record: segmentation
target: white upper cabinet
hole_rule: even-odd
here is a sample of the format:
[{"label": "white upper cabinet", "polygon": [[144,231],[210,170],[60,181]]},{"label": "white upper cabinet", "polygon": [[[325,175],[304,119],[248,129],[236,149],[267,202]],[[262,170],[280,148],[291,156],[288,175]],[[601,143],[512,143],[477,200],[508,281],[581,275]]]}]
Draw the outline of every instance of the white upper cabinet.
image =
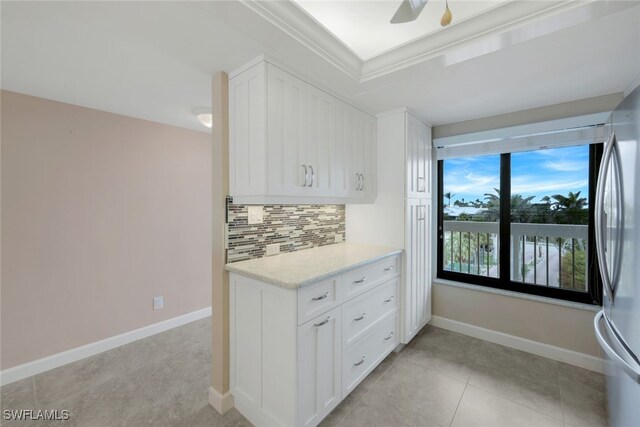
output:
[{"label": "white upper cabinet", "polygon": [[230,195],[239,203],[359,203],[372,202],[376,195],[375,169],[376,119],[362,112],[270,63],[261,62],[232,77],[229,82],[230,164]]},{"label": "white upper cabinet", "polygon": [[431,128],[409,113],[405,113],[406,154],[407,162],[406,198],[431,198]]},{"label": "white upper cabinet", "polygon": [[262,63],[245,71],[229,82],[229,137],[230,141],[229,150],[230,161],[229,166],[229,186],[233,193],[248,195],[257,195],[264,194],[266,190],[265,184],[266,126],[266,64]]},{"label": "white upper cabinet", "polygon": [[305,125],[307,108],[307,86],[305,82],[269,64],[267,70],[267,162],[268,167],[267,190],[271,194],[298,196],[305,194],[309,178],[307,163],[307,138]]},{"label": "white upper cabinet", "polygon": [[339,100],[336,100],[335,107],[335,135],[336,195],[340,197],[355,197],[356,191],[359,176],[354,168],[356,143],[355,145],[355,123],[357,110],[349,105]]},{"label": "white upper cabinet", "polygon": [[306,164],[309,173],[308,194],[314,196],[330,197],[336,195],[334,150],[335,144],[335,98],[308,84],[307,89],[307,119],[306,123],[307,133],[307,149]]}]

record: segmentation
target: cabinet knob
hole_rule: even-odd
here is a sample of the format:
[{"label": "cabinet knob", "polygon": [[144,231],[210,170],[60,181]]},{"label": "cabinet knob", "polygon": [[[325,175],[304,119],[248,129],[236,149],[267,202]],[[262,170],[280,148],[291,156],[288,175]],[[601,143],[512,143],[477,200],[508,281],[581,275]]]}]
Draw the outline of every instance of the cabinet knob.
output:
[{"label": "cabinet knob", "polygon": [[326,292],[326,293],[320,296],[314,297],[312,299],[313,301],[317,301],[322,300],[328,297],[329,293],[330,292]]},{"label": "cabinet knob", "polygon": [[385,341],[389,340],[394,336],[394,332],[390,332],[390,334],[385,338],[384,339]]},{"label": "cabinet knob", "polygon": [[386,268],[385,267],[384,271],[391,271],[395,270],[395,267],[394,266],[390,266]]},{"label": "cabinet knob", "polygon": [[359,317],[355,318],[354,317],[354,321],[360,321],[364,319],[366,315],[366,313],[362,313]]},{"label": "cabinet knob", "polygon": [[354,366],[358,366],[362,364],[363,364],[366,359],[365,355],[364,357],[363,355],[361,359],[359,362],[354,363]]},{"label": "cabinet knob", "polygon": [[366,281],[366,276],[363,276],[362,278],[353,282],[353,283],[358,284],[360,284]]},{"label": "cabinet knob", "polygon": [[393,301],[394,297],[395,296],[391,296],[387,299],[383,301],[386,303],[390,303],[389,302]]}]

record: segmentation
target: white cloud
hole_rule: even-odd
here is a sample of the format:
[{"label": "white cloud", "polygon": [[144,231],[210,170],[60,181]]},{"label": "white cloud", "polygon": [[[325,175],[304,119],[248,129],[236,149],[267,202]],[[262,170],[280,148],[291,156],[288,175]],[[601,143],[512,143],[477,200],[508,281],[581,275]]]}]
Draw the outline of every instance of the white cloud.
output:
[{"label": "white cloud", "polygon": [[555,179],[551,179],[543,181],[539,181],[539,177],[535,177],[536,179],[531,180],[526,177],[519,177],[518,182],[512,182],[512,194],[533,194],[537,193],[541,194],[553,191],[562,191],[560,192],[577,191],[587,186],[588,186],[588,180],[568,181],[559,181]]},{"label": "white cloud", "polygon": [[588,171],[588,164],[584,161],[560,160],[558,161],[548,161],[543,164],[544,168],[555,171],[565,172]]}]

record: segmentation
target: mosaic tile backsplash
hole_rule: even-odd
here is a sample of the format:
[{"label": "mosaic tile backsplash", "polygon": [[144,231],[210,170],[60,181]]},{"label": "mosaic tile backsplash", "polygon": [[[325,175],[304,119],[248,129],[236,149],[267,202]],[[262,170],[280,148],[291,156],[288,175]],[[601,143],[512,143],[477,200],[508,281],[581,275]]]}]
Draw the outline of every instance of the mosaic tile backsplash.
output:
[{"label": "mosaic tile backsplash", "polygon": [[228,241],[227,262],[233,262],[263,257],[266,255],[266,246],[275,243],[280,243],[280,252],[292,252],[297,250],[334,244],[336,234],[341,235],[343,242],[345,237],[345,205],[263,205],[264,211],[263,223],[248,225],[248,206],[229,203],[227,208],[228,218]]}]

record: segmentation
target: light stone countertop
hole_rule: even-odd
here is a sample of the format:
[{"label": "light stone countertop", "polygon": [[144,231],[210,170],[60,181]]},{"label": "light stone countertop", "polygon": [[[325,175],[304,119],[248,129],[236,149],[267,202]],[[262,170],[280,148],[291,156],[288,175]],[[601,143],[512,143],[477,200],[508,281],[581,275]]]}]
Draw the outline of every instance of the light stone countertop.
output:
[{"label": "light stone countertop", "polygon": [[381,259],[402,253],[402,249],[380,246],[350,243],[340,243],[250,260],[226,264],[226,270],[285,288],[298,288],[357,267],[371,263]]}]

